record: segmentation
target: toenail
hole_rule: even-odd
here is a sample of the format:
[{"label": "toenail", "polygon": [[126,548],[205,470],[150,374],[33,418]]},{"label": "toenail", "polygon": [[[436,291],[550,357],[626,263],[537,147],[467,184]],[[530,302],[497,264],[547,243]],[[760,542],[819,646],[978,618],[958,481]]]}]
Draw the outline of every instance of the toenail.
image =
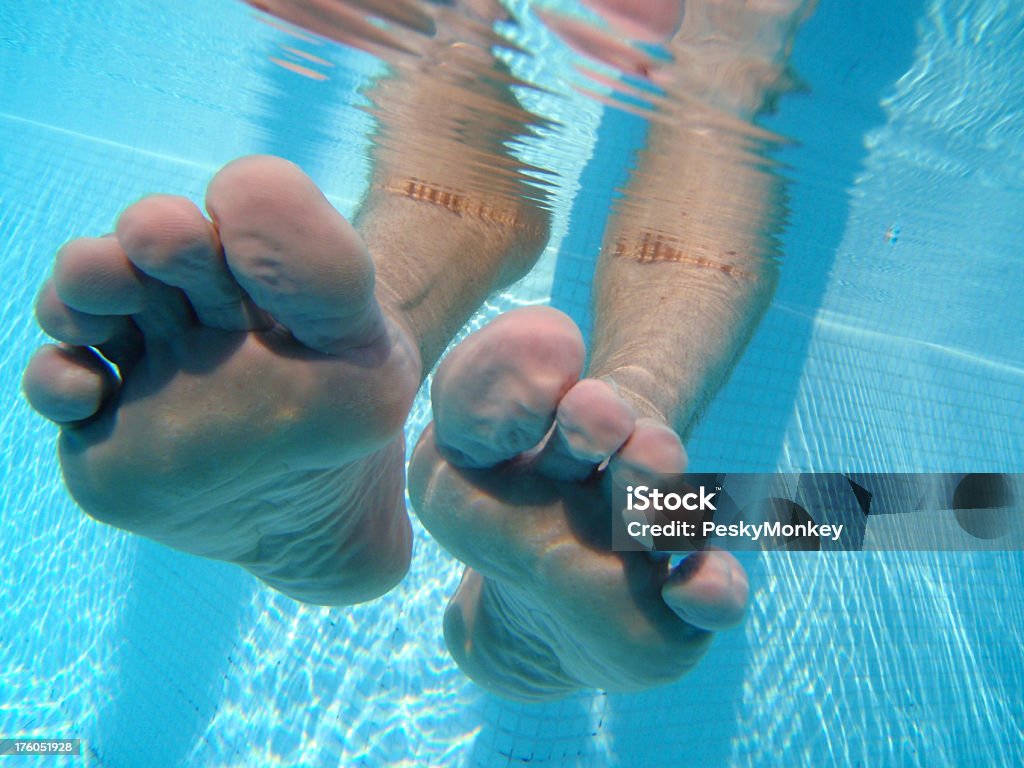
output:
[{"label": "toenail", "polygon": [[693,553],[682,561],[670,575],[668,580],[672,583],[683,583],[689,581],[694,575],[706,562],[708,557],[708,553],[702,551]]}]

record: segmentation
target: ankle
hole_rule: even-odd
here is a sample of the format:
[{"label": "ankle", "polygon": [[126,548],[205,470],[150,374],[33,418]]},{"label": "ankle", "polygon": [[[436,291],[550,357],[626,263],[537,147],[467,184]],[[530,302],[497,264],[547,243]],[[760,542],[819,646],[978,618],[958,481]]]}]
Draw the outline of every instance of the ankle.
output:
[{"label": "ankle", "polygon": [[591,373],[593,377],[606,381],[613,386],[617,393],[633,406],[638,416],[654,418],[668,424],[668,413],[661,389],[654,374],[642,366],[631,364],[607,369],[600,373]]},{"label": "ankle", "polygon": [[514,223],[504,235],[508,240],[508,256],[497,279],[496,289],[509,286],[526,276],[531,270],[546,247],[550,238],[550,216],[548,212],[532,202],[519,201],[514,205],[513,219]]}]

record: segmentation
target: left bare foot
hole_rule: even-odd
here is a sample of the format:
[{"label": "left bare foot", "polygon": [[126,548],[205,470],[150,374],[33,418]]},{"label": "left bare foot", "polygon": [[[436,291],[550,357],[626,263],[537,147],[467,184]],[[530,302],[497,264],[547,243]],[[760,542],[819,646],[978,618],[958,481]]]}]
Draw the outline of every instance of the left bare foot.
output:
[{"label": "left bare foot", "polygon": [[735,626],[744,616],[748,595],[747,576],[733,556],[720,552],[695,553],[674,569],[644,553],[610,551],[611,509],[606,478],[620,472],[682,472],[686,456],[677,434],[660,422],[639,418],[608,382],[580,378],[586,354],[580,332],[568,317],[548,307],[531,307],[506,313],[459,345],[440,366],[431,391],[435,420],[424,433],[412,457],[408,483],[413,504],[424,524],[468,569],[444,616],[447,647],[466,674],[488,689],[510,698],[534,700],[558,697],[585,686],[624,692],[672,682],[693,667],[707,650],[713,631]]}]

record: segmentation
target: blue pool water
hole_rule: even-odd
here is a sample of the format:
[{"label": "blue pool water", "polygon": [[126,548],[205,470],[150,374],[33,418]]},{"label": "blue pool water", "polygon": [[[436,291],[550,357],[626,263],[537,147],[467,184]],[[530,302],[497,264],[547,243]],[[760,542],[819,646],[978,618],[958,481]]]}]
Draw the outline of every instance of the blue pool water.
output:
[{"label": "blue pool water", "polygon": [[[751,615],[741,628],[720,635],[704,663],[677,685],[633,696],[586,693],[546,706],[509,703],[485,694],[465,679],[446,655],[440,633],[441,608],[461,569],[419,528],[412,573],[398,589],[371,604],[339,611],[302,606],[269,591],[236,568],[183,555],[90,522],[61,489],[52,427],[31,413],[18,394],[20,371],[41,337],[31,321],[33,296],[59,245],[76,234],[105,232],[124,203],[158,189],[200,197],[208,177],[224,161],[250,152],[274,152],[301,162],[343,212],[351,213],[365,182],[368,117],[358,108],[357,88],[379,69],[369,57],[329,48],[333,76],[322,83],[296,77],[267,60],[287,39],[230,0],[145,1],[11,0],[0,6],[0,213],[3,377],[0,555],[0,736],[81,737],[86,754],[51,764],[152,768],[183,766],[585,765],[638,766],[1011,766],[1024,764],[1024,563],[1020,552],[747,556],[753,591]],[[1024,9],[1014,0],[871,0],[855,4],[824,2],[799,36],[793,62],[810,91],[788,98],[764,124],[795,141],[778,152],[791,183],[782,280],[775,300],[742,362],[687,446],[695,466],[715,470],[1024,471],[1024,77]],[[589,277],[603,219],[628,157],[645,140],[642,120],[576,97],[571,149],[553,160],[561,174],[554,240],[534,276],[489,304],[473,324],[517,303],[550,301],[587,324]],[[413,441],[429,416],[421,397],[408,434]],[[557,61],[557,43],[543,38],[537,44]]]}]

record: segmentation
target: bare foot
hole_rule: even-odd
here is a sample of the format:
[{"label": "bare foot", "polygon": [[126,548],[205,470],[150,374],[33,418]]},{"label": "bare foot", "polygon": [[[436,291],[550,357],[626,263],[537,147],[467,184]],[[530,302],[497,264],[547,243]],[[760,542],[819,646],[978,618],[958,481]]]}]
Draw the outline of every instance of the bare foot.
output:
[{"label": "bare foot", "polygon": [[585,354],[581,334],[569,318],[553,309],[538,307],[508,312],[460,344],[441,364],[432,387],[435,422],[425,431],[411,459],[409,486],[413,504],[424,524],[448,550],[469,566],[445,616],[445,634],[449,649],[464,671],[477,682],[503,696],[525,700],[557,697],[584,686],[616,691],[637,690],[673,681],[693,667],[708,648],[713,631],[730,627],[742,620],[748,597],[747,577],[734,557],[720,551],[692,554],[675,569],[643,553],[611,552],[610,477],[685,470],[685,453],[676,433],[653,419],[636,419],[631,406],[605,381],[580,378]]},{"label": "bare foot", "polygon": [[[411,536],[403,498],[403,425],[421,378],[420,355],[400,317],[375,299],[373,263],[361,238],[296,166],[276,158],[256,156],[233,162],[213,177],[206,199],[212,223],[187,199],[167,196],[148,197],[123,211],[114,235],[72,241],[59,252],[53,275],[40,293],[36,313],[44,330],[63,343],[40,348],[25,371],[24,390],[33,407],[60,426],[60,457],[65,480],[73,497],[92,517],[189,552],[238,563],[277,589],[300,600],[324,604],[349,604],[382,595],[402,578],[410,560]],[[118,367],[120,376],[95,352],[97,348]]]}]

